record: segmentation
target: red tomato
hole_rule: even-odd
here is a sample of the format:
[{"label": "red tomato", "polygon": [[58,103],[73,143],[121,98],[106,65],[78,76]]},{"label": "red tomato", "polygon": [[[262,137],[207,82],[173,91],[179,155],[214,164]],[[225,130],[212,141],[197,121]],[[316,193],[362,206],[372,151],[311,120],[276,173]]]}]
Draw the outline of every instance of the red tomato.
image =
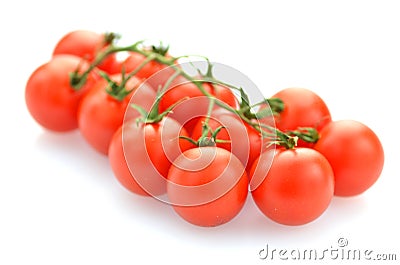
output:
[{"label": "red tomato", "polygon": [[[178,105],[174,107],[173,111],[170,115],[170,117],[175,119],[183,125],[189,133],[191,133],[201,117],[204,117],[207,113],[210,101],[194,83],[190,82],[183,78],[179,78],[173,83],[178,85],[172,85],[166,92],[160,102],[160,113],[166,110],[171,106],[182,99],[187,98]],[[219,85],[214,86],[208,83],[203,83],[204,90],[214,96],[219,100],[228,104],[233,108],[237,108],[237,101],[235,96],[229,88]]]},{"label": "red tomato", "polygon": [[26,86],[25,94],[25,98],[28,110],[34,119],[45,128],[54,131],[68,131],[78,128],[77,111],[80,100],[99,77],[93,71],[89,74],[85,84],[78,90],[74,90],[70,85],[70,79],[69,74],[75,71],[79,65],[81,73],[85,71],[89,66],[87,62],[83,62],[81,58],[71,55],[59,55],[54,57],[48,62],[37,68],[30,76]]},{"label": "red tomato", "polygon": [[[109,161],[114,175],[119,183],[128,190],[136,194],[144,196],[151,196],[147,190],[143,189],[143,184],[139,183],[132,174],[127,163],[125,158],[123,136],[123,130],[127,130],[125,126],[121,126],[115,133],[112,138],[110,142],[108,154],[109,154]],[[155,187],[151,192],[157,194],[161,194],[165,192],[162,184],[160,185],[163,181],[157,176],[152,179],[150,184],[147,185]],[[125,136],[125,142],[129,141],[127,137]],[[144,158],[139,156],[139,159],[144,159]],[[147,164],[149,162],[146,160]],[[132,134],[129,135],[133,136]]]},{"label": "red tomato", "polygon": [[195,225],[202,226],[215,226],[223,224],[231,220],[239,213],[243,206],[247,197],[248,191],[248,185],[247,176],[243,166],[239,159],[226,150],[218,147],[200,147],[187,150],[178,157],[173,163],[168,173],[167,194],[171,204],[176,212],[185,220]]},{"label": "red tomato", "polygon": [[[90,62],[94,60],[98,53],[105,49],[105,48],[111,44],[106,42],[106,35],[91,31],[85,30],[76,30],[68,33],[61,38],[56,45],[53,52],[53,56],[60,54],[68,54],[75,55],[84,59]],[[100,64],[96,67],[111,74],[117,73],[118,69],[115,54],[111,54]]]},{"label": "red tomato", "polygon": [[[148,78],[159,71],[163,70],[163,69],[168,67],[168,66],[156,61],[157,60],[153,60],[151,61],[145,65],[143,67],[136,75],[137,77],[145,79]],[[136,52],[130,52],[129,56],[126,58],[123,64],[127,73],[134,71],[142,62],[146,60],[146,56]]]},{"label": "red tomato", "polygon": [[376,182],[380,175],[384,164],[384,152],[380,141],[375,133],[367,126],[359,122],[351,120],[333,121],[323,128],[320,134],[320,138],[314,148],[325,156],[330,163],[333,169],[335,177],[335,195],[342,196],[352,196],[360,194],[368,189]]},{"label": "red tomato", "polygon": [[313,127],[319,129],[331,121],[331,116],[328,108],[324,101],[316,94],[310,90],[302,88],[287,88],[276,93],[272,98],[280,98],[284,103],[284,109],[276,119],[276,124],[277,128],[284,131],[289,130],[294,130],[300,127]]},{"label": "red tomato", "polygon": [[[161,88],[175,72],[175,70],[167,65],[161,63],[156,61],[157,60],[152,60],[145,65],[137,72],[136,76],[143,79],[149,79],[145,81],[157,91]],[[146,60],[146,58],[144,55],[134,52],[131,52],[129,56],[125,60],[122,64],[122,66],[128,74],[138,68],[142,62]]]},{"label": "red tomato", "polygon": [[[122,124],[124,120],[124,115],[127,108],[130,103],[134,103],[142,106],[145,110],[149,111],[153,104],[156,96],[153,89],[146,85],[142,85],[140,80],[132,76],[128,81],[125,87],[128,90],[135,90],[123,99],[119,100],[113,97],[106,92],[109,83],[103,79],[98,81],[82,100],[78,112],[78,122],[80,131],[88,143],[98,151],[104,154],[108,153],[109,144],[114,133]],[[117,74],[110,77],[115,82],[120,83],[122,78],[121,74]],[[130,118],[134,118],[140,116],[136,110],[129,111]]]},{"label": "red tomato", "polygon": [[272,151],[265,152],[255,161],[250,173],[252,177],[251,187],[253,199],[261,212],[272,220],[281,224],[290,225],[302,225],[311,222],[320,216],[327,208],[333,196],[334,190],[334,180],[333,171],[327,159],[317,151],[308,148],[286,149],[278,148],[276,152]]},{"label": "red tomato", "polygon": [[[218,146],[232,152],[236,156],[237,156],[244,166],[249,170],[255,159],[261,154],[262,150],[267,144],[262,138],[260,133],[246,122],[241,120],[239,116],[224,110],[217,110],[212,113],[209,123],[211,130],[215,131],[218,127],[223,126],[217,135],[217,139],[230,142],[220,143],[215,144]],[[203,125],[206,118],[202,117],[193,128],[192,139],[197,140],[202,136]]]},{"label": "red tomato", "polygon": [[[284,103],[284,110],[278,115],[275,118],[276,127],[282,131],[295,130],[300,127],[311,127],[315,128],[319,131],[332,120],[330,112],[326,104],[317,94],[310,90],[303,88],[288,88],[280,91],[271,97],[274,98],[280,98]],[[300,140],[298,141],[299,146],[311,147],[313,145]]]},{"label": "red tomato", "polygon": [[[169,108],[169,107],[185,98],[187,99],[179,103],[179,105],[175,106],[172,113],[168,116],[176,120],[185,126],[186,130],[190,133],[192,132],[194,126],[197,122],[200,117],[206,115],[209,103],[209,99],[200,91],[196,85],[190,82],[183,78],[178,78],[176,81],[177,85],[170,87],[163,96],[160,102],[159,108],[161,113]],[[205,85],[205,89],[209,92],[209,87]]]},{"label": "red tomato", "polygon": [[131,120],[124,123],[122,127],[115,133],[111,141],[109,149],[109,160],[113,171],[118,181],[126,188],[134,193],[141,195],[159,196],[166,192],[166,178],[172,162],[183,151],[188,149],[193,146],[186,140],[179,138],[181,136],[188,136],[187,132],[183,129],[179,123],[172,119],[166,117],[158,123],[137,124],[135,120]]}]

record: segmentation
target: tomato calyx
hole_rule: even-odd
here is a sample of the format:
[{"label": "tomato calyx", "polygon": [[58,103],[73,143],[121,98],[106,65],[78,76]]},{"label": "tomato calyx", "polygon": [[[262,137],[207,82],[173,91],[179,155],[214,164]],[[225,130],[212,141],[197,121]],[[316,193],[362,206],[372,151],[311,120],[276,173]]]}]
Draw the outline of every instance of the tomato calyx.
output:
[{"label": "tomato calyx", "polygon": [[162,42],[160,42],[159,45],[151,45],[150,48],[151,52],[158,54],[162,56],[166,56],[169,50],[170,46],[168,45],[164,46]]},{"label": "tomato calyx", "polygon": [[[253,105],[250,105],[250,101],[248,96],[243,89],[242,87],[238,88],[240,95],[241,99],[240,101],[239,110],[237,110],[237,114],[239,114],[239,116],[247,118],[248,120],[261,119],[278,114],[284,110],[284,104],[282,100],[278,98],[263,99],[263,100]],[[253,112],[252,109],[261,105],[266,105],[270,108],[263,108],[257,111],[258,112]]]},{"label": "tomato calyx", "polygon": [[298,130],[290,131],[285,132],[290,135],[296,136],[300,139],[306,142],[311,143],[315,143],[319,140],[320,136],[317,130],[317,129],[310,127],[300,127],[296,129]]},{"label": "tomato calyx", "polygon": [[75,71],[69,74],[70,78],[70,86],[76,91],[77,91],[86,83],[87,75],[83,76],[80,76],[78,72],[79,71]]},{"label": "tomato calyx", "polygon": [[219,143],[228,143],[231,141],[227,140],[218,139],[217,136],[220,131],[225,128],[224,126],[220,126],[213,130],[211,128],[208,124],[208,120],[206,119],[204,123],[203,122],[202,134],[197,141],[192,140],[191,138],[185,139],[188,140],[193,144],[199,147],[211,146],[214,147]]},{"label": "tomato calyx", "polygon": [[126,84],[129,80],[131,78],[135,75],[148,63],[152,60],[154,59],[154,55],[147,57],[139,66],[126,76],[124,68],[122,70],[122,80],[120,84],[118,84],[109,78],[109,77],[106,73],[102,72],[98,73],[108,82],[109,86],[106,88],[106,92],[112,97],[118,101],[121,101],[133,91],[133,89],[131,90],[127,90],[126,88]]},{"label": "tomato calyx", "polygon": [[275,144],[283,147],[287,149],[294,149],[297,145],[298,140],[298,136],[291,136],[278,130],[276,130],[276,134],[277,138],[275,141],[271,141],[271,144]]},{"label": "tomato calyx", "polygon": [[[126,85],[129,80],[134,76],[148,63],[155,58],[156,54],[151,54],[142,62],[131,72],[127,75],[125,74],[125,70],[123,67],[121,73],[122,79],[119,84],[111,79],[105,72],[98,70],[99,75],[107,81],[108,85],[106,91],[111,97],[118,101],[122,101],[135,89],[127,90]],[[76,70],[70,74],[70,79],[71,87],[77,90],[83,85],[85,84],[88,75],[94,68],[90,68],[82,74],[79,74],[79,65]],[[104,58],[108,55],[105,54],[110,54],[113,48],[105,53],[100,55],[100,58]],[[102,61],[102,59],[97,60],[90,66],[96,65]],[[112,38],[115,38],[114,34]]]},{"label": "tomato calyx", "polygon": [[73,90],[77,91],[83,87],[87,80],[87,78],[91,70],[89,71],[88,71],[91,67],[90,65],[88,70],[87,70],[82,74],[80,74],[80,73],[82,66],[85,62],[85,61],[86,60],[82,59],[77,66],[73,72],[69,73],[69,75],[70,85]]},{"label": "tomato calyx", "polygon": [[202,132],[200,136],[197,140],[195,140],[189,137],[181,136],[181,138],[186,140],[198,147],[204,147],[209,146],[214,147],[219,143],[227,143],[231,142],[229,140],[225,140],[219,139],[217,137],[221,130],[226,128],[227,127],[223,126],[216,127],[214,131],[209,124],[209,123],[213,109],[216,100],[213,96],[212,98],[210,98],[207,114],[203,122],[202,127]]},{"label": "tomato calyx", "polygon": [[319,140],[319,135],[318,131],[314,128],[310,127],[301,127],[296,130],[289,131],[285,132],[283,132],[276,128],[274,129],[276,136],[276,138],[271,140],[270,145],[274,144],[281,146],[287,149],[294,149],[297,145],[299,139],[300,139],[308,143],[315,143]]},{"label": "tomato calyx", "polygon": [[171,112],[173,106],[172,106],[163,112],[159,114],[159,105],[161,97],[157,95],[157,98],[154,104],[149,112],[148,112],[143,108],[139,105],[135,104],[130,105],[140,113],[140,117],[136,119],[136,124],[142,123],[149,124],[158,123],[170,112]]},{"label": "tomato calyx", "polygon": [[[296,147],[299,139],[309,143],[314,143],[318,141],[319,137],[318,131],[314,128],[310,127],[301,127],[296,130],[283,132],[274,126],[260,123],[259,121],[264,118],[274,116],[284,110],[284,102],[279,98],[273,98],[265,99],[260,102],[253,105],[250,105],[249,97],[242,88],[239,88],[241,99],[239,109],[236,113],[246,122],[260,133],[262,137],[268,139],[268,147],[272,145],[278,145],[288,149],[292,149]],[[270,106],[266,108],[262,108],[256,112],[251,111],[253,108],[260,105],[263,106]]]},{"label": "tomato calyx", "polygon": [[[283,100],[279,98],[268,98],[264,100],[267,102],[270,107],[274,115],[277,114],[281,113],[284,110],[285,106]],[[259,113],[261,112],[260,110]]]},{"label": "tomato calyx", "polygon": [[122,73],[122,79],[120,83],[118,83],[112,80],[106,73],[102,72],[100,72],[101,77],[102,77],[106,80],[108,84],[105,90],[109,96],[110,95],[113,98],[118,101],[122,101],[135,89],[127,90],[126,88],[126,84],[129,79],[125,75],[125,73]]},{"label": "tomato calyx", "polygon": [[121,38],[121,35],[114,32],[106,32],[105,34],[104,32],[104,37],[103,41],[106,46],[108,45],[112,45],[116,42],[115,41]]},{"label": "tomato calyx", "polygon": [[195,146],[200,147],[216,147],[218,143],[228,143],[231,141],[227,140],[218,139],[217,136],[220,131],[226,127],[222,126],[221,126],[214,130],[213,130],[205,123],[204,122],[203,128],[203,132],[199,139],[195,140],[192,138],[184,136],[180,136],[180,138],[188,141]]},{"label": "tomato calyx", "polygon": [[140,106],[135,104],[131,104],[131,106],[139,112],[141,116],[135,120],[137,124],[142,123],[147,123],[145,124],[154,123],[158,123],[172,111],[172,109],[183,101],[188,99],[188,97],[185,97],[168,107],[164,112],[160,113],[159,107],[161,100],[163,96],[167,91],[167,89],[175,78],[177,77],[178,73],[175,73],[175,74],[171,76],[162,89],[157,92],[156,100],[155,101],[152,107],[148,113],[144,108]]},{"label": "tomato calyx", "polygon": [[106,33],[104,39],[105,42],[110,44],[106,48],[98,53],[93,61],[87,70],[80,74],[78,69],[70,74],[70,84],[73,89],[78,90],[85,84],[86,80],[88,74],[92,71],[100,64],[110,55],[114,53],[126,51],[131,52],[136,52],[146,57],[146,59],[134,70],[135,74],[141,69],[148,63],[153,60],[158,62],[172,67],[176,70],[179,69],[174,65],[177,58],[166,56],[169,49],[169,45],[164,47],[161,42],[159,46],[153,45],[149,47],[142,47],[144,40],[139,41],[131,45],[122,47],[114,46],[113,44],[114,40],[120,37],[117,33]]},{"label": "tomato calyx", "polygon": [[[103,43],[106,48],[103,50],[98,52],[94,60],[84,72],[80,73],[81,64],[77,66],[76,70],[69,74],[70,80],[70,85],[76,92],[83,87],[87,80],[87,77],[91,71],[92,71],[110,55],[115,52],[114,50],[116,49],[113,44],[114,44],[115,40],[120,38],[119,34],[112,32],[104,33]],[[86,61],[82,58],[82,62]]]},{"label": "tomato calyx", "polygon": [[[99,53],[88,69],[81,75],[77,71],[70,77],[74,87],[82,86],[89,72],[95,68],[104,59],[112,53],[123,51],[136,52],[146,57],[146,58],[137,68],[124,78],[122,84],[118,85],[110,82],[107,91],[111,96],[120,101],[132,92],[124,88],[124,82],[134,75],[148,63],[153,60],[164,65],[171,67],[175,72],[164,85],[164,87],[158,89],[158,94],[155,102],[149,113],[140,106],[132,104],[132,106],[142,115],[135,121],[145,123],[158,123],[177,105],[187,98],[181,100],[170,106],[164,111],[160,113],[159,107],[161,99],[174,79],[179,76],[183,77],[194,84],[201,92],[205,96],[210,100],[210,108],[208,113],[210,114],[214,104],[236,115],[246,123],[257,131],[272,144],[276,144],[289,149],[294,148],[297,144],[297,140],[301,139],[307,142],[316,142],[318,139],[318,133],[312,128],[301,128],[297,131],[292,131],[284,133],[271,126],[260,124],[259,120],[268,117],[272,117],[284,110],[284,102],[279,98],[263,99],[261,102],[251,105],[248,95],[244,92],[243,88],[224,83],[217,79],[213,75],[213,65],[206,57],[202,57],[207,61],[207,69],[204,74],[197,68],[200,77],[193,77],[176,65],[176,61],[180,58],[187,58],[190,56],[171,57],[166,55],[170,46],[163,46],[161,42],[158,46],[155,45],[144,47],[144,41],[138,41],[132,45],[124,47],[118,47],[111,45]],[[226,86],[240,92],[240,101],[239,110],[219,100],[210,92],[205,88],[204,83]],[[210,115],[209,114],[203,127],[202,136],[198,139],[186,139],[198,146],[211,146],[218,143],[217,134],[223,127],[216,130],[212,131],[208,125],[208,120]],[[260,106],[268,106],[268,108],[261,108],[255,113],[254,108]]]}]

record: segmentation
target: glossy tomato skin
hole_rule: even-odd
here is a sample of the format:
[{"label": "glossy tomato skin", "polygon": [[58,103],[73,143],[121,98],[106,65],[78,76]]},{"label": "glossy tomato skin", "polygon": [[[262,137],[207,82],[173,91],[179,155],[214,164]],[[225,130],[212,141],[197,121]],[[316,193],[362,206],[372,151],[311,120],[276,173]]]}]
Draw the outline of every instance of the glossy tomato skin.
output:
[{"label": "glossy tomato skin", "polygon": [[[78,118],[79,130],[87,142],[99,152],[107,155],[111,139],[116,130],[122,125],[127,108],[131,100],[142,107],[148,112],[151,108],[156,96],[154,90],[148,86],[140,84],[142,81],[132,76],[126,84],[125,89],[134,91],[123,99],[119,100],[109,95],[106,91],[108,84],[107,80],[101,79],[96,83],[82,100],[78,110]],[[122,78],[122,74],[116,74],[109,77],[120,85]],[[139,116],[138,111],[129,110],[129,120]]]},{"label": "glossy tomato skin", "polygon": [[48,130],[61,132],[73,130],[78,127],[77,114],[79,104],[81,99],[99,78],[98,75],[92,72],[89,74],[85,84],[78,90],[74,90],[70,85],[70,79],[69,74],[75,71],[79,65],[81,73],[88,68],[88,63],[81,60],[81,58],[71,55],[59,55],[54,57],[48,62],[40,66],[32,73],[27,82],[25,93],[25,100],[29,111],[33,118],[41,125]]},{"label": "glossy tomato skin", "polygon": [[289,130],[294,130],[300,127],[312,127],[320,129],[331,121],[331,117],[330,112],[325,102],[317,94],[310,90],[303,88],[288,88],[280,91],[271,97],[274,98],[280,98],[284,103],[284,109],[275,120],[277,128],[284,131]]},{"label": "glossy tomato skin", "polygon": [[[103,34],[87,30],[76,30],[67,33],[58,41],[54,48],[53,52],[53,56],[61,54],[68,54],[77,56],[82,58],[92,63],[96,57],[98,53],[105,49],[109,44],[105,42],[105,34]],[[111,74],[118,73],[116,72],[120,69],[116,68],[117,62],[115,54],[111,54],[101,63],[96,67]]]},{"label": "glossy tomato skin", "polygon": [[186,151],[177,158],[172,165],[168,174],[167,195],[174,209],[183,219],[192,224],[206,227],[222,225],[233,219],[242,209],[248,194],[248,184],[246,172],[239,159],[226,150],[218,147],[200,147],[190,149]]},{"label": "glossy tomato skin", "polygon": [[[311,222],[320,216],[327,208],[333,196],[334,190],[334,180],[333,171],[329,163],[325,157],[315,150],[307,148],[300,148],[289,150],[279,148],[275,151],[268,151],[262,154],[255,162],[251,170],[252,182],[257,184],[251,186],[252,196],[256,204],[263,214],[275,222],[286,225],[302,225]],[[273,157],[272,166],[266,168],[264,161],[270,161],[272,155]]]},{"label": "glossy tomato skin", "polygon": [[135,120],[131,120],[126,122],[117,130],[112,139],[109,148],[109,160],[116,179],[127,189],[136,194],[148,196],[158,196],[166,193],[166,178],[172,162],[182,152],[193,146],[187,141],[178,137],[183,136],[189,137],[187,133],[179,123],[172,119],[166,117],[161,122],[152,124],[145,124],[141,123],[137,124]]},{"label": "glossy tomato skin", "polygon": [[320,138],[314,148],[325,156],[330,163],[333,169],[335,177],[335,195],[340,196],[354,196],[362,193],[368,189],[376,182],[380,175],[384,164],[384,151],[381,142],[375,133],[367,126],[357,121],[351,120],[342,120],[338,121],[334,121],[323,128],[320,134]]},{"label": "glossy tomato skin", "polygon": [[[275,117],[275,123],[277,128],[283,131],[294,130],[300,127],[312,127],[319,131],[332,120],[330,112],[326,104],[321,97],[311,90],[303,88],[286,88],[276,93],[272,98],[280,98],[284,103],[284,109],[280,114]],[[298,145],[305,147],[312,147],[314,144],[307,143],[299,139]]]}]

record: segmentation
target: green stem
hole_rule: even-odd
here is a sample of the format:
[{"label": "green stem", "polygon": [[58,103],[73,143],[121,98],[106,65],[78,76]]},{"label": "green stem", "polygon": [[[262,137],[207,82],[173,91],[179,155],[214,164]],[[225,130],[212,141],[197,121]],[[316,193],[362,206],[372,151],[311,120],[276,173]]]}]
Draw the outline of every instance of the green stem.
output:
[{"label": "green stem", "polygon": [[[208,82],[217,83],[240,91],[241,89],[234,86],[215,79],[212,74],[212,65],[206,57],[208,64],[207,72],[206,73],[202,80],[195,79],[176,65],[177,58],[189,57],[187,56],[166,58],[165,54],[147,50],[139,47],[144,41],[139,41],[130,46],[120,47],[111,46],[100,53],[98,55],[87,70],[83,74],[79,75],[77,71],[71,75],[71,84],[76,90],[83,86],[88,74],[108,56],[113,53],[124,51],[136,52],[146,57],[146,60],[140,66],[142,67],[149,62],[153,60],[170,67],[175,71],[173,78],[175,78],[180,75],[197,86],[201,93],[210,99],[209,112],[206,118],[206,122],[208,122],[211,111],[214,105],[215,104],[224,109],[239,116],[243,121],[247,123],[256,130],[264,137],[267,137],[272,140],[274,138],[275,143],[279,144],[287,148],[293,148],[297,143],[297,138],[301,137],[293,133],[291,134],[296,136],[291,136],[278,130],[278,129],[256,123],[252,121],[252,115],[249,114],[250,109],[237,110],[222,101],[218,100],[204,88],[203,83]],[[279,99],[266,99],[266,102],[270,105],[273,112],[278,113],[282,111],[284,107],[283,102]],[[148,122],[156,122],[162,119],[163,115],[167,115],[165,111],[161,116],[158,112],[158,106],[154,106],[157,108],[150,112],[146,120]],[[171,78],[164,87],[161,94],[158,97],[156,103],[159,102],[166,89],[171,83],[173,79]],[[134,69],[137,72],[141,69]],[[266,129],[271,132],[267,132],[263,129]],[[169,108],[168,112],[173,108]]]},{"label": "green stem", "polygon": [[[211,140],[209,136],[207,135],[209,134],[211,129],[210,130],[209,122],[213,108],[214,108],[215,100],[214,98],[211,98],[209,102],[207,113],[206,118],[205,116],[204,122],[202,128],[202,133],[199,139],[197,139],[197,142],[199,146],[210,146],[211,144]],[[214,144],[215,146],[215,142],[214,140]]]},{"label": "green stem", "polygon": [[102,62],[103,62],[105,58],[114,53],[122,51],[127,51],[137,49],[137,45],[138,46],[144,41],[139,41],[132,45],[124,47],[118,47],[111,45],[101,52],[97,54],[97,55],[94,60],[89,66],[87,70],[86,70],[81,74],[77,73],[79,68],[70,75],[70,83],[71,87],[75,90],[79,90],[85,83],[88,75],[92,71]]},{"label": "green stem", "polygon": [[[209,125],[209,121],[211,117],[211,114],[215,104],[215,100],[214,98],[210,98],[210,99],[207,112],[206,117],[204,120],[202,128],[202,133],[199,139],[195,140],[191,138],[187,137],[183,137],[181,138],[187,140],[193,144],[200,147],[209,146],[216,146],[217,141],[218,142],[224,142],[222,141],[218,141],[217,139],[217,135],[223,127],[221,126],[219,127],[214,131],[213,132]],[[208,135],[211,134],[210,136]]]},{"label": "green stem", "polygon": [[212,111],[214,107],[215,102],[215,98],[210,98],[210,100],[207,111],[207,115],[204,122],[207,126],[208,125],[211,115]]},{"label": "green stem", "polygon": [[169,78],[163,88],[163,89],[159,90],[154,104],[153,103],[152,109],[148,112],[141,107],[141,106],[134,104],[130,105],[137,110],[138,110],[141,115],[141,116],[136,120],[138,124],[140,122],[147,123],[157,123],[161,121],[166,115],[172,111],[172,109],[183,101],[188,99],[189,98],[184,98],[176,102],[167,108],[164,112],[160,113],[159,112],[159,105],[162,98],[165,94],[167,91],[168,87],[179,74],[175,73],[170,77]]},{"label": "green stem", "polygon": [[145,65],[151,61],[154,56],[149,56],[142,62],[130,73],[129,73],[126,77],[124,67],[122,70],[122,74],[121,72],[122,77],[121,81],[119,84],[116,82],[110,79],[108,75],[105,73],[100,71],[100,75],[108,82],[108,87],[106,91],[109,95],[118,101],[121,101],[125,99],[125,97],[129,95],[134,89],[127,90],[126,87],[127,82],[142,69]]},{"label": "green stem", "polygon": [[162,88],[159,89],[161,94],[165,94],[167,91],[167,90],[175,79],[179,76],[180,76],[180,73],[176,71],[172,76],[170,76]]},{"label": "green stem", "polygon": [[[207,116],[205,121],[206,127],[210,117],[212,108],[215,104],[227,110],[232,113],[239,115],[240,118],[251,126],[260,133],[263,137],[267,137],[271,139],[273,143],[277,144],[289,149],[294,148],[297,144],[298,136],[291,136],[287,134],[282,132],[276,128],[270,126],[264,125],[264,126],[254,122],[246,116],[244,112],[239,111],[233,108],[222,101],[218,100],[211,94],[204,89],[203,83],[212,81],[217,82],[221,85],[221,82],[212,77],[211,69],[209,64],[205,80],[200,81],[194,78],[188,74],[176,65],[174,64],[175,60],[166,60],[164,56],[157,55],[155,60],[161,63],[169,66],[174,69],[176,73],[177,73],[189,81],[195,84],[202,93],[210,99],[210,103]],[[271,99],[266,101],[273,106],[273,111],[279,112],[283,110],[283,102],[279,99]],[[203,131],[202,135],[202,139],[205,139],[208,133],[209,128]],[[223,85],[239,90],[241,89],[223,82]],[[149,56],[147,52],[138,50],[138,52],[145,56]],[[274,133],[269,133],[264,130],[263,131],[263,127],[273,132]],[[203,141],[202,140],[203,144],[207,141]],[[211,144],[208,141],[207,144]]]},{"label": "green stem", "polygon": [[140,63],[138,67],[136,67],[133,71],[128,74],[121,84],[122,86],[126,86],[125,85],[130,78],[135,75],[145,66],[151,61],[153,60],[155,56],[153,55],[149,55],[145,60]]},{"label": "green stem", "polygon": [[315,128],[307,127],[301,127],[296,130],[292,131],[288,131],[286,132],[287,134],[296,136],[306,142],[311,143],[316,143],[319,139],[320,137],[318,132]]}]

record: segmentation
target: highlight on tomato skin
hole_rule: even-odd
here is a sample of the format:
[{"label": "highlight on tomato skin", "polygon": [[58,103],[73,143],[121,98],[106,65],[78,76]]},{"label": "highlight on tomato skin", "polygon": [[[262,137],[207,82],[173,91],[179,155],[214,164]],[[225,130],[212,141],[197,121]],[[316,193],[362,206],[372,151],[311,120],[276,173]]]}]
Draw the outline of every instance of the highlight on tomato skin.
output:
[{"label": "highlight on tomato skin", "polygon": [[378,179],[381,174],[384,164],[384,151],[381,143],[377,135],[367,126],[360,122],[352,120],[341,120],[334,121],[324,127],[320,133],[320,138],[314,148],[325,156],[331,165],[333,169],[335,177],[335,195],[348,197],[358,195],[369,189]]}]

